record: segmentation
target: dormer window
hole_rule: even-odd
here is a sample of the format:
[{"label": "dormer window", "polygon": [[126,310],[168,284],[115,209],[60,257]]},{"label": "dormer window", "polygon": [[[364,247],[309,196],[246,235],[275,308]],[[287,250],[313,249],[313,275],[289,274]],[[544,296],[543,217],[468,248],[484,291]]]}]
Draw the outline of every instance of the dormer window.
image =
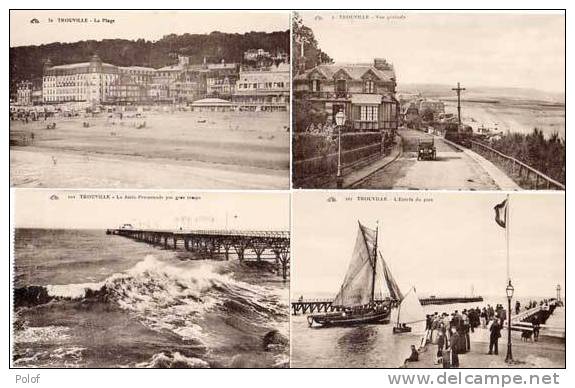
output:
[{"label": "dormer window", "polygon": [[375,82],[371,80],[366,80],[364,84],[364,92],[367,93],[375,93],[376,89],[375,86]]},{"label": "dormer window", "polygon": [[338,79],[337,81],[336,79],[335,88],[337,93],[345,93],[347,90],[346,84],[346,80],[344,79]]},{"label": "dormer window", "polygon": [[320,90],[320,80],[318,79],[313,79],[311,82],[311,91],[314,92],[319,92]]}]

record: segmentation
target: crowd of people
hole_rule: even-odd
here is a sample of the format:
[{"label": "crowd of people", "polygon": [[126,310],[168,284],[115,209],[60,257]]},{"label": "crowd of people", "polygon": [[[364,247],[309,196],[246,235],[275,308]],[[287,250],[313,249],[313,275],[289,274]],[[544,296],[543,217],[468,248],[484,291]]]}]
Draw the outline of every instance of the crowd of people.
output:
[{"label": "crowd of people", "polygon": [[[489,340],[488,355],[498,355],[498,344],[507,316],[507,311],[500,303],[494,307],[489,304],[483,308],[477,307],[460,311],[456,310],[450,314],[437,312],[426,315],[426,327],[425,335],[422,341],[422,347],[428,344],[437,345],[434,360],[436,364],[440,364],[445,368],[459,368],[459,355],[467,353],[471,350],[470,334],[479,328],[489,330]],[[514,314],[540,306],[542,314],[535,314],[527,318],[527,322],[532,324],[531,330],[527,330],[533,337],[533,341],[537,341],[540,327],[544,323],[555,307],[556,303],[551,303],[551,300],[545,299],[538,302],[531,300],[523,308],[519,300],[514,305]],[[418,350],[412,345],[410,356],[404,362],[412,362],[420,360]]]}]

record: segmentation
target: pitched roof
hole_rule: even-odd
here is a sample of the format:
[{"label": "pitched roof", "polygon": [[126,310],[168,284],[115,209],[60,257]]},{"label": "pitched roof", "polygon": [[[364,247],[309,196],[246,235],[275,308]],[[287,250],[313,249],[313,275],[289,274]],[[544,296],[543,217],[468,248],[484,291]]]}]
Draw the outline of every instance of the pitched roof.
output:
[{"label": "pitched roof", "polygon": [[307,79],[312,72],[317,71],[330,80],[336,73],[341,70],[345,71],[353,80],[360,80],[365,73],[371,70],[376,76],[385,81],[390,81],[391,79],[395,79],[395,74],[394,70],[380,70],[369,64],[323,64],[315,67],[295,77],[295,79]]},{"label": "pitched roof", "polygon": [[[75,63],[59,65],[49,67],[48,70],[63,70],[76,69],[85,67],[89,67],[91,63],[89,62],[81,62],[79,63]],[[117,66],[107,63],[101,63],[102,68],[117,68]]]}]

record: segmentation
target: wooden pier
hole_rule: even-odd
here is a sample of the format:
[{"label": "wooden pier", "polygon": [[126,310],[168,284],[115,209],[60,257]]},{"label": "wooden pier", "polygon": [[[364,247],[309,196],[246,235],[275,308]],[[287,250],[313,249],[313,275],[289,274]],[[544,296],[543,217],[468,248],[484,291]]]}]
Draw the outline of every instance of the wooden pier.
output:
[{"label": "wooden pier", "polygon": [[[313,313],[327,312],[340,311],[339,307],[332,306],[332,299],[315,299],[313,300],[300,300],[291,302],[292,314],[293,315]],[[384,303],[388,303],[390,300],[376,300],[375,303],[377,304]],[[394,305],[396,303],[393,301],[390,302]]]},{"label": "wooden pier", "polygon": [[286,231],[251,231],[229,230],[158,230],[123,228],[109,229],[105,233],[112,235],[118,235],[166,249],[189,251],[195,253],[195,257],[202,259],[219,259],[230,260],[233,256],[241,262],[248,261],[272,261],[281,267],[282,278],[287,279],[290,263],[290,233]]},{"label": "wooden pier", "polygon": [[[291,301],[292,314],[294,315],[321,312],[328,312],[337,311],[337,308],[333,307],[331,299],[313,299],[305,300],[301,299],[296,301]],[[438,297],[424,298],[419,298],[421,305],[428,305],[435,304],[440,305],[444,304],[461,303],[482,302],[484,299],[480,296],[475,297],[450,297],[442,298]],[[386,301],[378,301],[382,303]]]},{"label": "wooden pier", "polygon": [[426,305],[442,305],[447,304],[464,303],[483,302],[483,296],[473,296],[471,297],[428,297],[419,299],[421,304],[425,306]]},{"label": "wooden pier", "polygon": [[[524,310],[517,314],[512,314],[511,319],[511,329],[514,331],[533,331],[533,323],[538,322],[541,329],[541,334],[548,335],[561,338],[565,338],[565,326],[555,326],[546,324],[549,318],[552,316],[556,309],[560,304],[558,301],[553,299],[545,306],[540,304],[537,306],[528,310]],[[504,322],[504,328],[507,329],[507,322]]]}]

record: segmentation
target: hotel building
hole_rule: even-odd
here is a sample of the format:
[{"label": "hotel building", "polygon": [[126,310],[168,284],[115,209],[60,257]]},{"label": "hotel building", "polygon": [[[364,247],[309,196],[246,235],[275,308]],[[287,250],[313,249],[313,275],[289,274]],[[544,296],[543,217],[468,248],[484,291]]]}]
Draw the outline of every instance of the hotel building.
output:
[{"label": "hotel building", "polygon": [[294,78],[294,95],[296,100],[307,100],[315,109],[326,113],[328,122],[335,123],[335,115],[340,111],[345,112],[346,126],[356,131],[363,131],[394,130],[398,128],[399,104],[395,97],[397,83],[393,67],[384,59],[375,59],[373,64],[327,64],[319,65],[299,75]]}]

